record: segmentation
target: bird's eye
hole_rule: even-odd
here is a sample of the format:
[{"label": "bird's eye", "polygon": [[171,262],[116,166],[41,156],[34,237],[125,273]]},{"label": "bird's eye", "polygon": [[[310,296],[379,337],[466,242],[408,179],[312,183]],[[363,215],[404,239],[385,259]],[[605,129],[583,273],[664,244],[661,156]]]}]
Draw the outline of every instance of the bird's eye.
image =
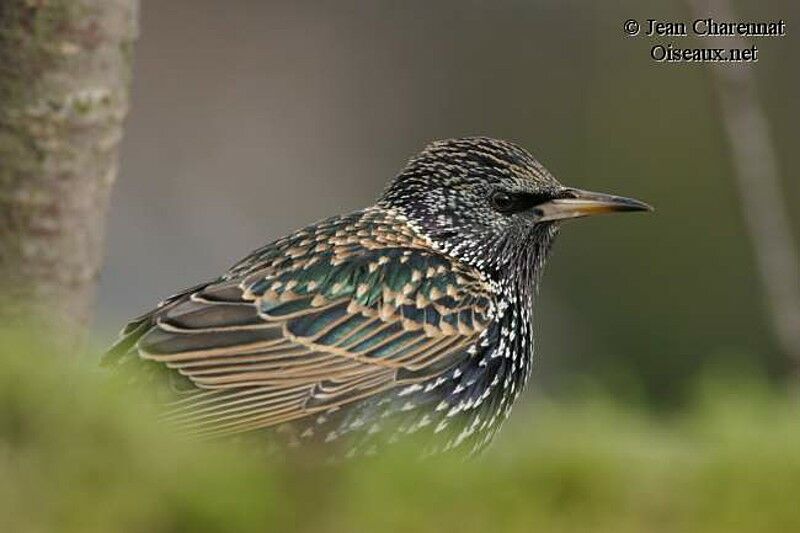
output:
[{"label": "bird's eye", "polygon": [[496,191],[491,197],[491,202],[494,208],[499,211],[506,213],[510,212],[514,209],[515,205],[515,201],[514,197],[510,194],[506,192],[502,191]]}]

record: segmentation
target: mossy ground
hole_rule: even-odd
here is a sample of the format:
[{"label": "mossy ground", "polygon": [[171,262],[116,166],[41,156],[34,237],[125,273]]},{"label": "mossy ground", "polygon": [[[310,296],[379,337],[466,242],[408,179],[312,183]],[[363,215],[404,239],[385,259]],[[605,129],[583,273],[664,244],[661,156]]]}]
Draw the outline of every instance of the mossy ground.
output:
[{"label": "mossy ground", "polygon": [[140,396],[122,390],[103,373],[52,353],[17,336],[2,336],[0,368],[0,530],[20,532],[321,531],[442,531],[465,532],[506,531],[701,532],[800,531],[800,414],[792,401],[759,385],[715,383],[702,388],[692,410],[659,419],[596,396],[563,405],[539,399],[517,410],[497,441],[481,459],[469,462],[444,459],[421,462],[412,459],[413,450],[407,449],[373,461],[334,469],[304,467],[300,462],[273,464],[248,443],[197,443],[172,434],[154,420],[152,408]]}]

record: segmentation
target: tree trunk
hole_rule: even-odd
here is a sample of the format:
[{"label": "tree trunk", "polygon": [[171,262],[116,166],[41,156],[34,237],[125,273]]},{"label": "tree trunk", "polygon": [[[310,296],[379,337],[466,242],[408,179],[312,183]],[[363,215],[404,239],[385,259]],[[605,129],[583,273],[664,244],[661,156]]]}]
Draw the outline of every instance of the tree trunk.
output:
[{"label": "tree trunk", "polygon": [[118,148],[127,109],[133,45],[137,31],[138,0],[0,0],[0,291],[0,321],[4,326],[32,320],[47,327],[42,335],[57,334],[71,341],[79,341],[91,316],[94,287],[102,262],[105,219],[111,188],[117,173]]}]

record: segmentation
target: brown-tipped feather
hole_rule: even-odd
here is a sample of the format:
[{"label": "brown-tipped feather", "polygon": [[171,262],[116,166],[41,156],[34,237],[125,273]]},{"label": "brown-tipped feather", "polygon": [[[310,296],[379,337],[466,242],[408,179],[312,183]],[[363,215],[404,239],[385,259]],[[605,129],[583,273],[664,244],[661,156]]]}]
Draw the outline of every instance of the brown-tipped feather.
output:
[{"label": "brown-tipped feather", "polygon": [[[108,358],[135,357],[157,361],[188,379],[197,389],[184,394],[165,414],[165,419],[199,435],[227,434],[267,427],[349,404],[394,387],[429,378],[428,366],[439,372],[469,357],[466,350],[484,329],[492,302],[482,277],[467,268],[425,248],[413,232],[387,231],[390,220],[369,220],[369,216],[336,226],[320,225],[316,231],[330,235],[322,241],[308,229],[263,249],[233,268],[231,272],[216,282],[201,285],[166,300],[160,307],[129,324]],[[470,325],[458,320],[458,315],[465,307],[475,315]],[[425,280],[434,280],[442,275],[441,289]],[[323,265],[327,270],[314,274]]]}]

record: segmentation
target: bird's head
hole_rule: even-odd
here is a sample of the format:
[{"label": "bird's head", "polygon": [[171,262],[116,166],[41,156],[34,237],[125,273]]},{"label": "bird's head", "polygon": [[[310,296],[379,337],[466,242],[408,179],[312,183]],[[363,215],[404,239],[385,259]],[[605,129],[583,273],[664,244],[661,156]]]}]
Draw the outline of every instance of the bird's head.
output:
[{"label": "bird's head", "polygon": [[409,161],[406,167],[390,184],[379,201],[379,205],[398,210],[440,250],[478,268],[490,271],[520,264],[538,264],[543,261],[561,220],[602,213],[652,210],[650,206],[637,200],[565,187],[526,150],[510,142],[484,137],[468,137],[433,142]]}]

